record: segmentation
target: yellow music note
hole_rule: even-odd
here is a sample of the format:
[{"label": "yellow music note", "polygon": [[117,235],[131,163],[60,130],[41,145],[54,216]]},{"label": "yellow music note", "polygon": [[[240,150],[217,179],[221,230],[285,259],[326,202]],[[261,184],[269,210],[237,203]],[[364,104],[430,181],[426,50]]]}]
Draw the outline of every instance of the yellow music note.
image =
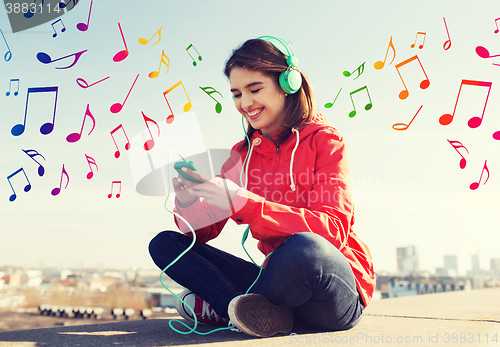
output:
[{"label": "yellow music note", "polygon": [[168,115],[166,120],[167,124],[169,124],[173,122],[174,118],[174,114],[170,105],[167,98],[167,94],[169,93],[176,88],[181,85],[188,100],[188,101],[184,106],[183,108],[184,112],[188,112],[191,108],[192,104],[187,93],[182,81],[180,81],[174,85],[163,93],[164,96],[171,113],[172,114]]},{"label": "yellow music note", "polygon": [[152,44],[152,45],[156,45],[161,39],[161,31],[163,27],[162,27],[148,40],[147,40],[144,38],[139,38],[138,42],[142,45],[145,45],[151,41],[154,37],[154,36],[158,35],[158,41]]},{"label": "yellow music note", "polygon": [[[160,73],[162,63],[166,65],[167,67],[167,72],[164,73],[167,74],[169,70],[170,61],[169,59],[164,52],[164,50],[163,49],[161,59],[158,71],[154,71],[149,74],[148,76],[151,78],[155,78],[159,76],[159,71]],[[164,57],[165,59],[166,57],[167,61],[165,61]]]}]

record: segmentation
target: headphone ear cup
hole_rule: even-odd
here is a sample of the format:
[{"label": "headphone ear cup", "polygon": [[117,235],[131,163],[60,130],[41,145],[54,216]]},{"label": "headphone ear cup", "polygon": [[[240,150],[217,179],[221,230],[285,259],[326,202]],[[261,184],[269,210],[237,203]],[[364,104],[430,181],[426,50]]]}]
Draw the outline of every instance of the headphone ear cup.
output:
[{"label": "headphone ear cup", "polygon": [[300,72],[294,69],[293,69],[282,72],[279,77],[279,83],[283,91],[288,94],[293,94],[297,92],[300,88],[302,83],[302,78]]}]

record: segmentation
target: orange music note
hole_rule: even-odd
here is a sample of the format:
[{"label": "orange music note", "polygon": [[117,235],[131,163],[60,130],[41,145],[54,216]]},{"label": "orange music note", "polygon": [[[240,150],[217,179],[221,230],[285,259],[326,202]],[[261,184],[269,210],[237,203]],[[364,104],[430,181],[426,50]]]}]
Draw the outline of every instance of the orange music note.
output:
[{"label": "orange music note", "polygon": [[458,102],[460,95],[462,86],[465,85],[488,87],[488,92],[483,110],[482,117],[472,117],[468,122],[468,126],[471,128],[475,128],[481,125],[482,121],[485,111],[489,96],[491,90],[492,82],[475,81],[469,80],[462,80],[459,90],[456,102],[455,107],[452,114],[445,114],[439,118],[439,123],[442,125],[446,125],[450,124],[453,120]]},{"label": "orange music note", "polygon": [[151,45],[156,45],[161,39],[161,31],[163,27],[163,26],[148,40],[147,40],[144,38],[139,38],[138,42],[142,45],[145,45],[151,41],[154,37],[154,36],[158,35],[158,41]]},{"label": "orange music note", "polygon": [[197,64],[195,60],[191,54],[189,53],[189,49],[192,47],[196,52],[198,55],[198,60],[201,61],[202,61],[202,57],[193,44],[190,44],[186,49],[186,51],[193,60],[193,65],[196,66],[197,66]]},{"label": "orange music note", "polygon": [[80,133],[72,133],[67,136],[66,140],[71,143],[76,142],[80,139],[82,134],[85,123],[87,116],[91,119],[93,124],[92,128],[88,134],[89,135],[91,134],[95,127],[95,119],[90,111],[89,106],[89,104],[87,104],[87,108],[84,117]]},{"label": "orange music note", "polygon": [[64,163],[62,169],[60,184],[60,187],[57,187],[52,190],[51,193],[54,196],[58,195],[60,193],[62,186],[63,175],[65,175],[67,178],[67,182],[65,187],[63,188],[66,189],[69,183],[69,176],[64,167]]},{"label": "orange music note", "polygon": [[116,113],[120,112],[123,107],[125,103],[139,76],[139,74],[138,74],[131,87],[123,103],[124,104],[117,103],[113,104],[110,108],[110,110],[112,113]]},{"label": "orange music note", "polygon": [[45,170],[43,166],[36,160],[33,158],[40,155],[45,161],[46,159],[40,153],[33,149],[26,150],[22,149],[27,155],[39,165],[38,170],[38,174],[40,177],[44,175]]},{"label": "orange music note", "polygon": [[89,179],[93,178],[93,171],[91,165],[95,165],[96,171],[98,171],[98,167],[95,160],[91,157],[85,154],[85,156],[87,160],[90,170],[90,172],[86,175],[87,179]]},{"label": "orange music note", "polygon": [[141,111],[142,114],[148,130],[151,137],[151,140],[147,140],[144,144],[144,149],[147,151],[151,150],[154,147],[155,143],[152,136],[151,131],[149,127],[148,122],[151,122],[155,124],[158,129],[158,138],[160,135],[160,129],[157,123],[152,119],[148,117]]},{"label": "orange music note", "polygon": [[216,112],[216,113],[220,114],[222,111],[222,107],[221,103],[211,96],[212,93],[216,93],[223,97],[221,93],[216,90],[212,87],[208,86],[209,87],[203,87],[199,86],[200,90],[201,89],[216,102],[215,108]]},{"label": "orange music note", "polygon": [[399,97],[401,100],[405,99],[409,96],[409,92],[407,87],[399,71],[399,68],[415,60],[417,60],[419,63],[426,78],[420,83],[420,87],[421,89],[425,89],[429,87],[430,83],[429,79],[417,55],[414,56],[400,63],[395,65],[397,71],[400,77],[405,88],[404,90],[399,93]]},{"label": "orange music note", "polygon": [[24,188],[24,191],[27,192],[31,189],[31,185],[27,176],[23,168],[20,168],[20,169],[8,176],[7,175],[7,179],[10,185],[13,192],[13,194],[9,197],[9,201],[13,202],[17,197],[17,196],[10,180],[12,177],[21,172],[23,172],[27,182],[27,184]]},{"label": "orange music note", "polygon": [[385,65],[385,64],[389,50],[389,48],[392,48],[394,55],[389,65],[394,61],[396,54],[396,53],[392,40],[392,36],[391,36],[389,44],[387,48],[387,49],[383,63],[382,61],[378,61],[374,63],[374,68],[378,70],[382,69]]},{"label": "orange music note", "polygon": [[125,150],[129,150],[130,148],[130,142],[126,133],[121,123],[119,126],[118,126],[113,130],[110,133],[117,150],[115,153],[115,158],[119,158],[120,156],[120,152],[117,144],[114,137],[114,133],[120,129],[122,130],[124,134],[126,139],[127,139],[127,143],[125,145]]},{"label": "orange music note", "polygon": [[74,60],[73,63],[66,67],[56,67],[56,69],[66,69],[70,68],[76,64],[80,58],[82,54],[86,52],[88,50],[84,50],[67,56],[52,60],[52,58],[47,54],[43,52],[39,52],[37,55],[37,59],[42,63],[47,64],[64,59],[70,57],[74,56]]},{"label": "orange music note", "polygon": [[176,88],[181,85],[188,100],[188,101],[184,106],[183,108],[184,112],[188,112],[191,109],[192,105],[188,95],[182,81],[180,81],[174,85],[163,93],[164,96],[171,113],[172,114],[168,115],[166,120],[167,124],[169,124],[173,122],[174,118],[174,114],[171,107],[169,103],[166,95]]},{"label": "orange music note", "polygon": [[461,169],[464,169],[466,166],[466,160],[464,156],[458,151],[458,148],[464,148],[467,153],[468,154],[469,154],[468,150],[461,142],[452,140],[453,141],[447,140],[453,147],[462,158],[460,161],[459,165]]},{"label": "orange music note", "polygon": [[116,194],[116,198],[120,198],[121,194],[121,181],[112,181],[111,188],[111,192],[112,193],[108,194],[108,198],[111,198],[113,193],[113,186],[114,184],[118,184],[119,188],[119,192]]},{"label": "orange music note", "polygon": [[356,110],[352,96],[354,94],[359,92],[363,90],[366,90],[369,100],[369,103],[366,104],[365,109],[366,110],[370,110],[372,107],[372,103],[371,98],[369,94],[367,86],[364,86],[350,93],[350,96],[351,100],[354,110],[350,112],[348,116],[351,118],[355,116],[356,114]]},{"label": "orange music note", "polygon": [[411,44],[411,48],[414,48],[415,46],[419,35],[423,35],[423,41],[421,45],[419,45],[419,49],[422,49],[425,43],[426,33],[424,32],[417,32],[415,40],[415,43]]},{"label": "orange music note", "polygon": [[494,32],[495,34],[499,33],[499,29],[497,21],[499,21],[500,19],[500,18],[498,18],[495,20],[495,24],[497,28]]},{"label": "orange music note", "polygon": [[448,30],[447,25],[445,19],[445,17],[443,17],[445,27],[447,32],[448,38],[448,39],[443,45],[444,50],[448,50],[451,46],[451,40]]},{"label": "orange music note", "polygon": [[[164,73],[167,74],[169,70],[170,59],[169,61],[169,59],[164,52],[164,50],[163,49],[161,59],[158,71],[154,71],[149,74],[150,79],[151,78],[155,78],[159,76],[159,71],[160,73],[162,63],[166,65],[167,67],[167,71]],[[164,58],[166,58],[168,62],[168,63],[166,62]]]},{"label": "orange music note", "polygon": [[120,23],[118,23],[118,24],[122,38],[125,48],[125,50],[120,51],[114,55],[113,60],[115,62],[119,62],[123,60],[128,56],[129,52],[122,30]]},{"label": "orange music note", "polygon": [[488,181],[489,177],[489,170],[487,166],[487,160],[485,160],[485,163],[482,170],[480,178],[478,182],[474,182],[470,185],[470,189],[472,190],[476,190],[478,188],[482,178],[482,176],[485,170],[486,170],[487,174],[487,177],[483,185]]},{"label": "orange music note", "polygon": [[410,124],[400,123],[396,123],[392,126],[394,130],[403,131],[403,130],[407,130],[408,128],[411,124],[417,115],[420,111],[423,106],[422,104],[421,106],[417,112],[409,123]]}]

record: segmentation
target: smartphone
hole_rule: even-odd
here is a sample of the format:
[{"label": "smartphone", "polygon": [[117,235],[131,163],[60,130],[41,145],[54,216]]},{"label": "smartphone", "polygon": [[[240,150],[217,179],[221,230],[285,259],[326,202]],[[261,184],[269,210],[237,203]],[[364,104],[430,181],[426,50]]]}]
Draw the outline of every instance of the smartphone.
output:
[{"label": "smartphone", "polygon": [[182,178],[189,180],[196,183],[205,183],[203,182],[198,180],[187,174],[186,172],[182,171],[182,167],[186,167],[194,171],[198,171],[195,167],[193,162],[191,161],[187,162],[185,161],[182,161],[174,163],[174,168],[179,174]]}]

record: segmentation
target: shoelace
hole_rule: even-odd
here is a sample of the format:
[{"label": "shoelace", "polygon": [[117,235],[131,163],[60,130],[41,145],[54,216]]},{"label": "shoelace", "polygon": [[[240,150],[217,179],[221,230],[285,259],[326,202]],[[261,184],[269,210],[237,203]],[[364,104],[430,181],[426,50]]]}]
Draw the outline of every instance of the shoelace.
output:
[{"label": "shoelace", "polygon": [[211,321],[212,319],[213,316],[217,322],[221,320],[222,318],[209,306],[208,302],[207,302],[203,300],[203,304],[202,309],[201,318],[205,319],[206,318]]}]

